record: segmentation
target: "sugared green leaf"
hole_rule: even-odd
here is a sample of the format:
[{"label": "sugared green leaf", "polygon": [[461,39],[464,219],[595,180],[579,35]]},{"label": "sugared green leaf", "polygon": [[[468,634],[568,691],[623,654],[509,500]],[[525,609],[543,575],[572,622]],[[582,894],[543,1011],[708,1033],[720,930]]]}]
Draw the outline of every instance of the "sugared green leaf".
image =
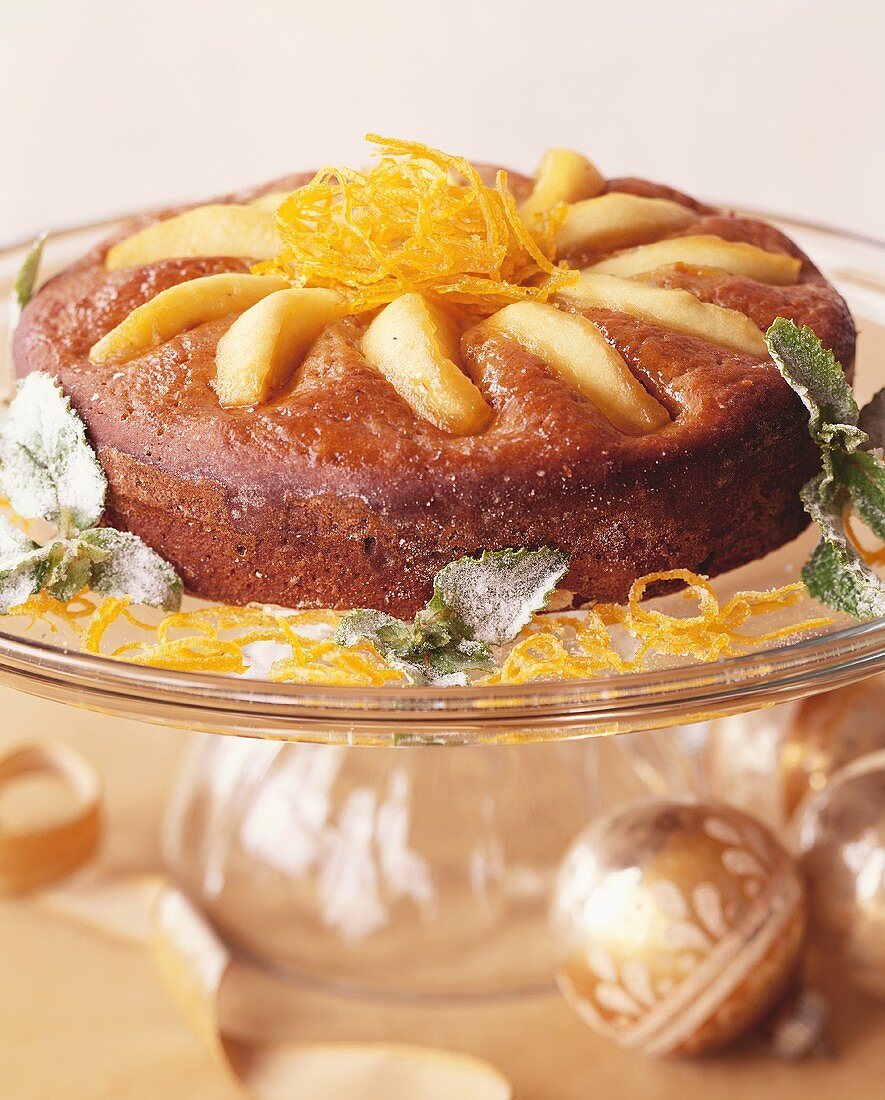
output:
[{"label": "sugared green leaf", "polygon": [[838,455],[835,459],[836,478],[847,490],[854,506],[860,516],[878,538],[885,540],[885,463],[875,454],[865,450],[860,450],[850,455]]},{"label": "sugared green leaf", "polygon": [[39,274],[39,268],[47,235],[45,231],[34,241],[26,255],[16,276],[13,286],[13,297],[19,308],[23,308],[33,296]]},{"label": "sugared green leaf", "polygon": [[826,605],[863,619],[885,614],[885,585],[851,545],[846,533],[843,517],[852,506],[878,537],[885,538],[885,463],[874,453],[863,448],[867,443],[877,446],[881,439],[884,408],[881,392],[860,415],[841,366],[809,328],[799,328],[786,318],[777,318],[766,334],[769,349],[779,371],[809,409],[809,433],[821,450],[822,473],[804,485],[801,495],[805,509],[821,530],[822,540],[801,574],[810,593]]},{"label": "sugared green leaf", "polygon": [[44,548],[50,551],[50,565],[43,579],[43,587],[50,596],[62,602],[68,602],[90,584],[92,568],[92,558],[77,540],[64,541],[58,540]]},{"label": "sugared green leaf", "polygon": [[434,601],[453,611],[469,630],[471,637],[488,644],[501,644],[514,638],[546,604],[549,597],[567,571],[569,563],[568,555],[554,549],[545,547],[538,550],[512,549],[483,553],[479,559],[467,557],[456,560],[439,572],[434,583]]},{"label": "sugared green leaf", "polygon": [[874,395],[874,397],[861,409],[858,420],[858,427],[869,437],[863,447],[885,449],[885,386]]},{"label": "sugared green leaf", "polygon": [[52,547],[38,547],[34,549],[26,550],[17,554],[6,554],[0,560],[0,614],[5,614],[22,604],[30,597],[36,594],[42,589],[45,577],[51,565]]},{"label": "sugared green leaf", "polygon": [[866,436],[857,426],[858,408],[841,366],[830,351],[825,349],[811,328],[797,326],[791,321],[779,316],[766,332],[766,341],[771,355],[782,376],[797,393],[809,412],[809,433],[824,451],[824,465],[827,472],[827,449],[840,449],[851,452],[866,441]]},{"label": "sugared green leaf", "polygon": [[359,610],[346,614],[336,630],[335,641],[344,647],[370,642],[390,665],[405,672],[415,683],[466,684],[466,671],[493,667],[493,658],[488,644],[502,644],[513,639],[537,611],[541,611],[555,586],[568,569],[568,558],[561,552],[545,548],[538,550],[508,550],[484,553],[480,558],[461,558],[442,569],[434,581],[434,597],[410,624],[379,611]]},{"label": "sugared green leaf", "polygon": [[876,575],[846,542],[822,540],[802,570],[802,578],[811,595],[827,606],[863,620],[879,617],[885,615],[885,587]]},{"label": "sugared green leaf", "polygon": [[17,556],[38,548],[38,543],[31,539],[19,528],[14,525],[4,516],[0,514],[0,565],[7,558]]},{"label": "sugared green leaf", "polygon": [[56,524],[64,537],[93,526],[102,515],[107,485],[105,475],[86,438],[85,427],[56,381],[47,374],[33,373],[23,381],[11,405],[0,438],[0,484],[14,509],[25,518],[47,520]]},{"label": "sugared green leaf", "polygon": [[179,609],[182,598],[182,582],[172,566],[134,534],[109,528],[98,528],[83,532],[78,542],[92,560],[90,585],[93,590],[102,595],[120,597],[128,596],[135,603],[173,611]]}]

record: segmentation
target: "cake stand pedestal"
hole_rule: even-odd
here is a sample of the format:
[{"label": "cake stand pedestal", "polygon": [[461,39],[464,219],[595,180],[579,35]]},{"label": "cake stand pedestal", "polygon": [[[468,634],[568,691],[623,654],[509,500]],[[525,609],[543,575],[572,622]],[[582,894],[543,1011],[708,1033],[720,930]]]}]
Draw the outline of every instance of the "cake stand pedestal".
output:
[{"label": "cake stand pedestal", "polygon": [[450,751],[423,748],[375,749],[200,738],[187,760],[166,817],[165,855],[174,876],[236,950],[296,979],[363,995],[420,998],[501,997],[550,989],[553,968],[546,922],[553,876],[568,846],[596,812],[648,793],[692,796],[696,791],[691,759],[673,731],[626,738],[516,746],[479,746]]}]

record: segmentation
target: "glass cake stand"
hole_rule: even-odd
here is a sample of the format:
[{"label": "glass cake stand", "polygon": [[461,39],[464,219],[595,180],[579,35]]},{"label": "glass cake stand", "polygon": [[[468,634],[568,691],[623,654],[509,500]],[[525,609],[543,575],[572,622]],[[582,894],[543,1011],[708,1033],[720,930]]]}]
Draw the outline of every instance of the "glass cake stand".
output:
[{"label": "glass cake stand", "polygon": [[[185,729],[237,735],[230,738],[199,739],[186,762],[166,818],[166,852],[172,872],[239,951],[286,974],[365,994],[441,998],[510,994],[550,987],[546,915],[552,876],[565,848],[592,814],[608,804],[645,793],[693,795],[698,781],[680,727],[834,688],[885,669],[885,619],[864,623],[840,618],[811,637],[710,664],[688,663],[638,673],[517,686],[343,688],[277,684],[231,676],[155,670],[78,652],[0,622],[0,684],[73,705]],[[862,402],[885,381],[885,243],[775,216],[846,295],[860,327],[855,387]],[[817,538],[812,531],[783,549],[713,582],[719,595],[795,581]],[[57,271],[115,228],[115,221],[53,234],[47,244],[43,273]],[[0,251],[0,291],[8,289],[25,251],[23,246]],[[427,746],[477,745],[471,752],[425,752]],[[579,740],[614,733],[636,733],[631,738]]]}]

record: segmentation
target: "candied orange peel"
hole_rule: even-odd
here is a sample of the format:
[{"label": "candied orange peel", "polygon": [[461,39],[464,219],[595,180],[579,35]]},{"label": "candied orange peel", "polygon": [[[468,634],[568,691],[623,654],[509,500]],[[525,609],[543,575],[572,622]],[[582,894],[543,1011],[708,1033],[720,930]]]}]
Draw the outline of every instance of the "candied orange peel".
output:
[{"label": "candied orange peel", "polygon": [[369,135],[367,140],[378,147],[380,162],[363,173],[346,167],[325,167],[307,184],[291,193],[278,209],[277,222],[283,248],[275,258],[253,267],[254,273],[283,275],[295,285],[330,288],[347,298],[352,312],[372,309],[410,291],[435,296],[482,314],[490,313],[511,302],[528,299],[544,301],[578,279],[578,272],[553,262],[553,213],[533,235],[522,223],[505,172],[498,172],[494,188],[486,185],[467,159],[418,143]]}]

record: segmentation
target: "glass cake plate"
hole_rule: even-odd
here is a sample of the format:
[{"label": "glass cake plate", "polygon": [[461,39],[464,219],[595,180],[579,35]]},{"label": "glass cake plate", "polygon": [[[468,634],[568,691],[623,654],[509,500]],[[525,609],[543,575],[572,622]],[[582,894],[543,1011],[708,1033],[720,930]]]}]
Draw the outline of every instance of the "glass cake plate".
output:
[{"label": "glass cake plate", "polygon": [[[752,709],[845,684],[885,668],[885,619],[859,623],[838,615],[830,626],[807,637],[712,663],[686,662],[636,673],[602,674],[591,679],[461,688],[393,685],[386,687],[331,687],[269,682],[240,676],[158,670],[80,652],[33,630],[0,620],[0,683],[41,696],[126,717],[208,731],[282,740],[377,745],[526,742],[654,729]],[[773,217],[814,259],[847,298],[860,329],[855,386],[861,403],[885,381],[885,243],[781,217]],[[713,581],[720,600],[739,590],[780,586],[796,580],[818,537],[813,530],[768,557]],[[58,271],[116,228],[116,221],[51,234],[44,254],[43,276]],[[16,246],[0,252],[0,294],[6,297],[27,246]],[[5,385],[8,338],[0,332]],[[820,612],[813,604],[803,618]]]}]

